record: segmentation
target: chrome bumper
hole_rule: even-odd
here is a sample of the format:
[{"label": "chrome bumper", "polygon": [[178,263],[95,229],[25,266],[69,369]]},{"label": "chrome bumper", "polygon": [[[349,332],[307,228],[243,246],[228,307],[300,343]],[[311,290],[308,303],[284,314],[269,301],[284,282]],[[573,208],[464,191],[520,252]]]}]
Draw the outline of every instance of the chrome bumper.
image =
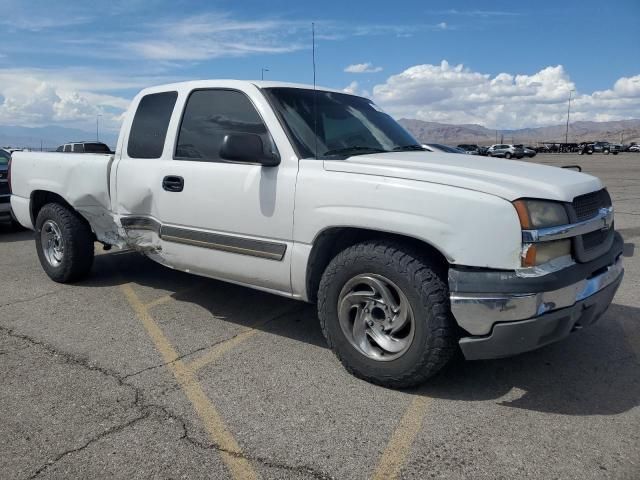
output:
[{"label": "chrome bumper", "polygon": [[556,290],[534,293],[503,294],[465,293],[452,293],[450,297],[452,312],[459,325],[473,336],[490,334],[495,323],[504,322],[510,322],[534,318],[549,312],[571,306],[599,292],[618,280],[624,272],[622,257],[619,257],[615,263],[609,266],[601,273],[568,286]]}]

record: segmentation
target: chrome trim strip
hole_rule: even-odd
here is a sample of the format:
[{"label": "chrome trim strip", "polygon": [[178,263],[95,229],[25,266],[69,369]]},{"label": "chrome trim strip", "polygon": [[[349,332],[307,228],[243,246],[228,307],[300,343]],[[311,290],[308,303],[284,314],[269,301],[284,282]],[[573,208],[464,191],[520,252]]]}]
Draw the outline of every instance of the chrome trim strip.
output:
[{"label": "chrome trim strip", "polygon": [[155,232],[161,239],[166,241],[239,254],[280,261],[285,257],[287,245],[282,243],[201,231],[193,229],[163,225],[155,219],[148,217],[131,217],[122,217],[121,224],[127,230],[142,230]]},{"label": "chrome trim strip", "polygon": [[522,239],[523,243],[531,243],[551,241],[583,235],[597,230],[610,228],[613,222],[614,215],[612,206],[610,207],[600,208],[598,214],[592,218],[584,221],[566,225],[532,230],[522,230]]},{"label": "chrome trim strip", "polygon": [[161,225],[158,221],[152,218],[148,217],[137,217],[133,216],[131,217],[125,217],[121,218],[121,224],[125,229],[153,231],[158,234],[160,233]]},{"label": "chrome trim strip", "polygon": [[536,293],[516,294],[451,293],[450,297],[452,312],[459,325],[473,335],[485,335],[490,333],[494,324],[498,322],[523,320],[539,316],[551,311],[572,306],[576,303],[600,291],[615,282],[625,272],[621,256],[616,262],[608,267],[606,271],[592,278],[583,280],[563,288],[552,291]]},{"label": "chrome trim strip", "polygon": [[160,237],[164,240],[218,250],[276,260],[282,260],[286,251],[286,244],[248,238],[199,231],[191,229],[174,227],[163,225],[161,228]]}]

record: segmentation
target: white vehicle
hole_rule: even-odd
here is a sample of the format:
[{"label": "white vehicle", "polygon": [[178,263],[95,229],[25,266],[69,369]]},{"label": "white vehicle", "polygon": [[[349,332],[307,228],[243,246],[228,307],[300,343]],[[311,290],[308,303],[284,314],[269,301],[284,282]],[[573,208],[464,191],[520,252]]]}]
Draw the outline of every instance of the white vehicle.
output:
[{"label": "white vehicle", "polygon": [[441,369],[459,347],[468,359],[496,358],[531,350],[563,338],[571,332],[594,322],[608,307],[622,279],[622,239],[613,229],[613,206],[599,178],[568,170],[528,163],[424,151],[414,138],[368,99],[335,91],[282,83],[221,80],[180,83],[145,89],[135,97],[126,115],[114,155],[47,153],[16,153],[11,166],[12,206],[19,223],[36,231],[36,249],[45,272],[58,283],[83,279],[91,269],[95,240],[110,245],[130,247],[169,267],[315,303],[327,342],[349,371],[366,380],[398,388],[418,384]]},{"label": "white vehicle", "polygon": [[488,148],[487,153],[488,157],[502,157],[508,159],[515,158],[520,159],[524,157],[525,153],[524,149],[521,146],[508,144],[494,144]]},{"label": "white vehicle", "polygon": [[640,145],[636,144],[631,146],[628,151],[633,152],[640,152]]}]

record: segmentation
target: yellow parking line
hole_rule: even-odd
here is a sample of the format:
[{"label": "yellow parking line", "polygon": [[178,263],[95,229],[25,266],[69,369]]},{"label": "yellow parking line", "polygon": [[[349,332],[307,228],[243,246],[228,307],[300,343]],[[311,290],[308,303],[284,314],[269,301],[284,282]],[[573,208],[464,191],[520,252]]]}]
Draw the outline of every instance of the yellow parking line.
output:
[{"label": "yellow parking line", "polygon": [[195,372],[205,366],[215,361],[224,354],[247,340],[260,331],[259,328],[268,322],[272,321],[274,318],[266,318],[257,321],[242,332],[226,341],[220,343],[214,346],[211,350],[189,363],[188,366]]},{"label": "yellow parking line", "polygon": [[379,461],[373,476],[373,480],[391,480],[397,477],[404,462],[409,453],[414,440],[420,430],[426,411],[431,399],[421,396],[416,396],[409,406],[387,445]]},{"label": "yellow parking line", "polygon": [[169,341],[132,288],[130,284],[124,284],[121,288],[131,307],[144,326],[151,339],[167,364],[167,368],[173,373],[177,381],[193,405],[197,414],[203,422],[209,436],[222,450],[220,455],[234,479],[257,479],[258,475],[247,460],[241,456],[241,450],[237,442],[225,425],[221,417],[197,380],[193,370],[178,358],[178,353]]},{"label": "yellow parking line", "polygon": [[242,332],[227,341],[217,344],[210,350],[208,352],[188,363],[188,367],[194,372],[215,361],[227,352],[244,342],[257,333],[260,330],[250,329]]},{"label": "yellow parking line", "polygon": [[162,305],[170,301],[175,299],[175,297],[181,295],[185,294],[190,293],[197,290],[203,286],[200,284],[193,287],[177,291],[173,293],[162,296],[148,303],[144,304],[144,307],[149,310],[157,306]]}]

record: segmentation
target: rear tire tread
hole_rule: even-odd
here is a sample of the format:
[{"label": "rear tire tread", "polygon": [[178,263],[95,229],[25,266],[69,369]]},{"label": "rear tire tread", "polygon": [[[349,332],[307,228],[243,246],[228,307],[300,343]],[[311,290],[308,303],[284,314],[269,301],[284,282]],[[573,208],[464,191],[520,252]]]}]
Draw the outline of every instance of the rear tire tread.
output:
[{"label": "rear tire tread", "polygon": [[[52,280],[61,283],[68,283],[77,281],[86,277],[92,268],[94,257],[94,245],[93,234],[89,225],[78,213],[58,203],[49,203],[42,207],[37,217],[36,224],[36,242],[38,255],[43,268]],[[40,237],[42,226],[47,219],[55,220],[61,230],[64,242],[64,256],[61,265],[57,268],[50,265],[43,254]]]}]

